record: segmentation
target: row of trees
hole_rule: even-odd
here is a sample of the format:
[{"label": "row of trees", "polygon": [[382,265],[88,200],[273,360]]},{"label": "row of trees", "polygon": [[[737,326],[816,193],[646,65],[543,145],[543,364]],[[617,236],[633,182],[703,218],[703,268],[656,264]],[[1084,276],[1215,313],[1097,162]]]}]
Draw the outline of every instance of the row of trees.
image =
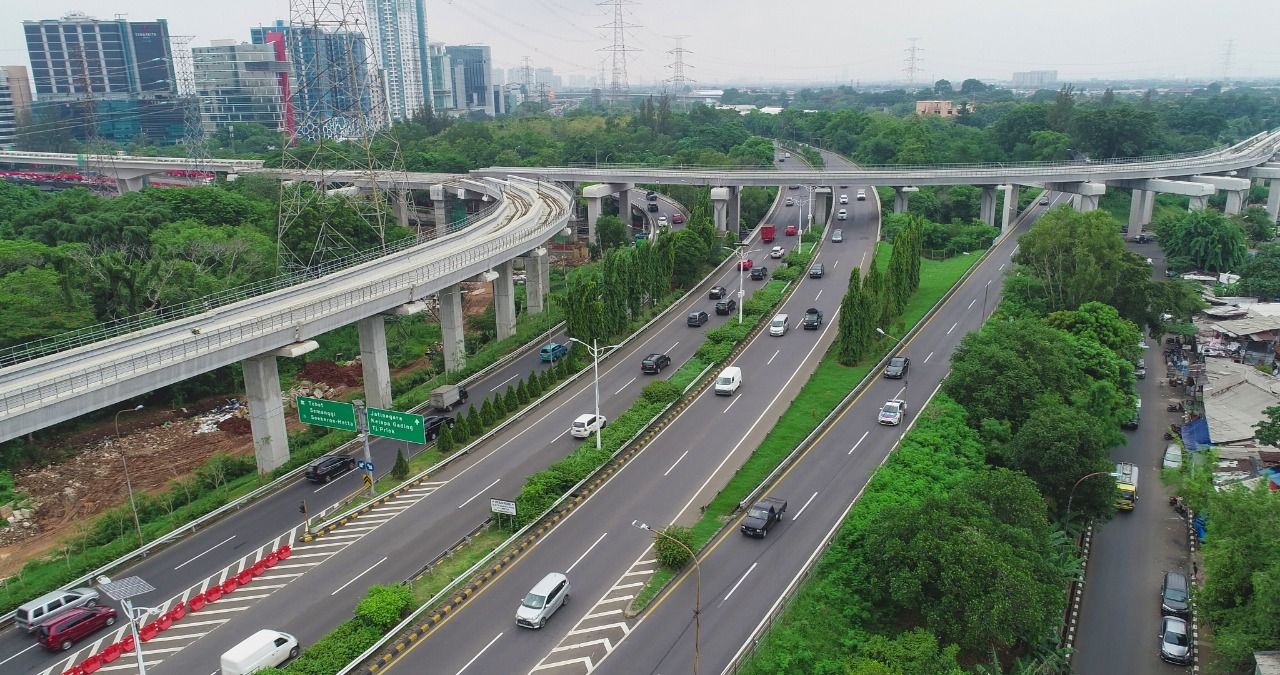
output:
[{"label": "row of trees", "polygon": [[873,264],[865,277],[861,276],[859,267],[851,269],[848,287],[841,303],[836,347],[840,363],[847,366],[856,365],[880,340],[877,328],[891,327],[920,283],[920,257],[922,242],[923,221],[915,217],[906,226],[898,231],[894,240],[887,273],[883,273]]}]

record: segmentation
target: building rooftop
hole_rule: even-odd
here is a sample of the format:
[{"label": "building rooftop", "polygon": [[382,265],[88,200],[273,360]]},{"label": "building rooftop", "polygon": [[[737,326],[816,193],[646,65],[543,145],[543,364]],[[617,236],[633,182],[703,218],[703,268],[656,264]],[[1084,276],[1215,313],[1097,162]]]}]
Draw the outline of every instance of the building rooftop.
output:
[{"label": "building rooftop", "polygon": [[1254,425],[1265,418],[1264,409],[1280,404],[1280,381],[1252,367],[1221,358],[1210,358],[1205,361],[1206,383],[1204,387],[1204,405],[1210,440],[1215,447],[1230,446],[1276,452],[1274,447],[1258,445],[1255,439]]}]

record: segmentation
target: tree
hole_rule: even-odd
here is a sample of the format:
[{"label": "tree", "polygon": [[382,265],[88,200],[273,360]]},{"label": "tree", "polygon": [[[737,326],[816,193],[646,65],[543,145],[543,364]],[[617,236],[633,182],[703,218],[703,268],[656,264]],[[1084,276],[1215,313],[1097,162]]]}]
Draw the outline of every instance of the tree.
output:
[{"label": "tree", "polygon": [[954,92],[951,82],[945,79],[939,79],[934,84],[934,93],[939,94],[937,95],[951,96]]},{"label": "tree", "polygon": [[508,414],[513,414],[520,409],[521,404],[516,386],[509,385],[503,398],[503,406]]},{"label": "tree", "polygon": [[691,559],[689,552],[695,545],[692,529],[686,527],[671,525],[664,529],[661,535],[655,535],[654,540],[655,555],[660,565],[672,570],[679,570]]},{"label": "tree", "polygon": [[863,310],[859,303],[861,292],[860,270],[857,266],[850,271],[849,287],[842,299],[840,307],[836,343],[838,347],[838,357],[841,364],[848,366],[855,366],[863,354],[864,346],[858,342],[858,327],[861,321],[857,314]]},{"label": "tree", "polygon": [[521,379],[518,384],[516,390],[517,403],[521,406],[527,405],[534,398],[531,394],[529,381],[526,379]]},{"label": "tree", "polygon": [[853,658],[851,670],[845,672],[849,675],[962,675],[966,671],[958,664],[959,646],[952,644],[940,646],[938,637],[926,630],[917,628],[891,636],[872,635],[858,647],[858,654]]},{"label": "tree", "polygon": [[[1009,467],[1021,471],[1034,481],[1044,496],[1054,504],[1054,510],[1060,514],[1065,511],[1066,503],[1077,480],[1092,472],[1108,470],[1109,444],[1105,441],[1114,435],[1115,427],[1104,428],[1104,424],[1116,424],[1110,420],[1106,422],[1058,401],[1038,406],[1016,432],[1005,450],[1005,461]],[[1111,513],[1115,482],[1104,478],[1091,479],[1077,488],[1072,503],[1072,512],[1092,518],[1105,517]]]},{"label": "tree", "polygon": [[983,94],[989,91],[991,87],[977,79],[969,78],[963,81],[961,85],[960,92],[962,95],[971,96]]},{"label": "tree", "polygon": [[1176,217],[1159,220],[1155,228],[1162,248],[1169,257],[1185,256],[1191,259],[1198,268],[1212,272],[1228,272],[1241,269],[1246,257],[1246,246],[1243,232],[1239,225],[1219,212],[1205,209],[1186,212]]},{"label": "tree", "polygon": [[1273,241],[1276,237],[1276,224],[1271,219],[1266,209],[1259,206],[1250,206],[1240,215],[1231,218],[1242,228],[1248,240],[1260,244]]},{"label": "tree", "polygon": [[682,288],[687,288],[693,285],[700,277],[703,263],[708,257],[708,252],[706,244],[700,236],[688,228],[676,232],[669,237],[673,242],[674,263],[673,268],[673,280],[676,286]]},{"label": "tree", "polygon": [[457,440],[455,440],[455,428],[463,431],[464,425],[451,425],[445,424],[435,442],[436,449],[445,454],[449,454],[454,450],[457,445]]},{"label": "tree", "polygon": [[1132,358],[1136,356],[1137,346],[1141,341],[1142,337],[1140,330],[1134,323],[1123,318],[1115,308],[1102,302],[1093,301],[1082,304],[1077,310],[1061,310],[1048,315],[1045,319],[1046,324],[1077,336],[1086,337],[1095,341],[1123,357]]},{"label": "tree", "polygon": [[597,243],[604,252],[629,243],[629,238],[627,234],[627,227],[622,218],[610,215],[601,215],[597,220],[596,227]]},{"label": "tree", "polygon": [[403,449],[397,449],[397,457],[392,469],[391,474],[395,479],[403,481],[409,477],[410,473],[410,467],[407,459],[404,454]]},{"label": "tree", "polygon": [[1280,521],[1280,496],[1268,489],[1265,481],[1249,489],[1238,486],[1210,493],[1206,510],[1211,516],[1212,535],[1204,543],[1205,581],[1197,603],[1214,627],[1214,646],[1216,652],[1238,668],[1251,663],[1253,651],[1273,647],[1280,638],[1280,539],[1259,535],[1259,525]]}]

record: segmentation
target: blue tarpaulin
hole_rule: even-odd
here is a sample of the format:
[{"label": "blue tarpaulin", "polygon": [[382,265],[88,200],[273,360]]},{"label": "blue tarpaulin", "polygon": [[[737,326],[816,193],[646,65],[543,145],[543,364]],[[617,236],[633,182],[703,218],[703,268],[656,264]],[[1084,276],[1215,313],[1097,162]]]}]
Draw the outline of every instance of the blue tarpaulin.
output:
[{"label": "blue tarpaulin", "polygon": [[1207,418],[1203,417],[1184,424],[1181,428],[1181,435],[1187,450],[1192,452],[1203,450],[1211,445]]}]

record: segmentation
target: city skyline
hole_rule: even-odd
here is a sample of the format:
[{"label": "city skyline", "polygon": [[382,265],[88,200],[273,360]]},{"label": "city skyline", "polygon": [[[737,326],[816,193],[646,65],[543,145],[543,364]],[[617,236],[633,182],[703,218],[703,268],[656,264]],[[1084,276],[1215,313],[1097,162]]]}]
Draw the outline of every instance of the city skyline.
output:
[{"label": "city skyline", "polygon": [[[1257,4],[1226,0],[1205,11],[1188,1],[1135,0],[1118,5],[1100,0],[1081,0],[1065,16],[1029,8],[1013,0],[989,0],[978,9],[935,0],[921,0],[909,16],[888,6],[855,8],[837,0],[811,0],[780,9],[776,4],[753,0],[734,3],[732,14],[720,3],[679,3],[672,0],[646,0],[627,4],[627,48],[630,85],[649,86],[670,76],[672,34],[687,34],[689,75],[701,84],[855,82],[905,81],[907,39],[917,37],[920,50],[916,84],[968,78],[1008,81],[1014,71],[1057,69],[1061,81],[1150,78],[1173,79],[1242,79],[1280,74],[1280,49],[1271,44],[1265,22],[1251,21]],[[535,67],[551,68],[568,80],[572,76],[598,78],[603,63],[606,82],[612,72],[603,52],[610,15],[591,0],[545,0],[513,6],[500,0],[472,0],[467,3],[426,3],[429,40],[453,45],[480,44],[492,46],[494,67],[515,68],[527,55]],[[102,20],[121,12],[131,21],[167,19],[172,35],[196,35],[194,46],[205,46],[215,39],[248,40],[248,28],[288,17],[288,1],[225,0],[215,5],[177,5],[157,0],[122,0],[117,4],[51,0],[37,9],[18,5],[0,7],[0,63],[28,64],[22,38],[21,21],[59,18],[71,11],[83,11]],[[994,33],[1004,36],[1007,48],[1000,53],[984,47]],[[805,22],[804,15],[830,19]]]}]

